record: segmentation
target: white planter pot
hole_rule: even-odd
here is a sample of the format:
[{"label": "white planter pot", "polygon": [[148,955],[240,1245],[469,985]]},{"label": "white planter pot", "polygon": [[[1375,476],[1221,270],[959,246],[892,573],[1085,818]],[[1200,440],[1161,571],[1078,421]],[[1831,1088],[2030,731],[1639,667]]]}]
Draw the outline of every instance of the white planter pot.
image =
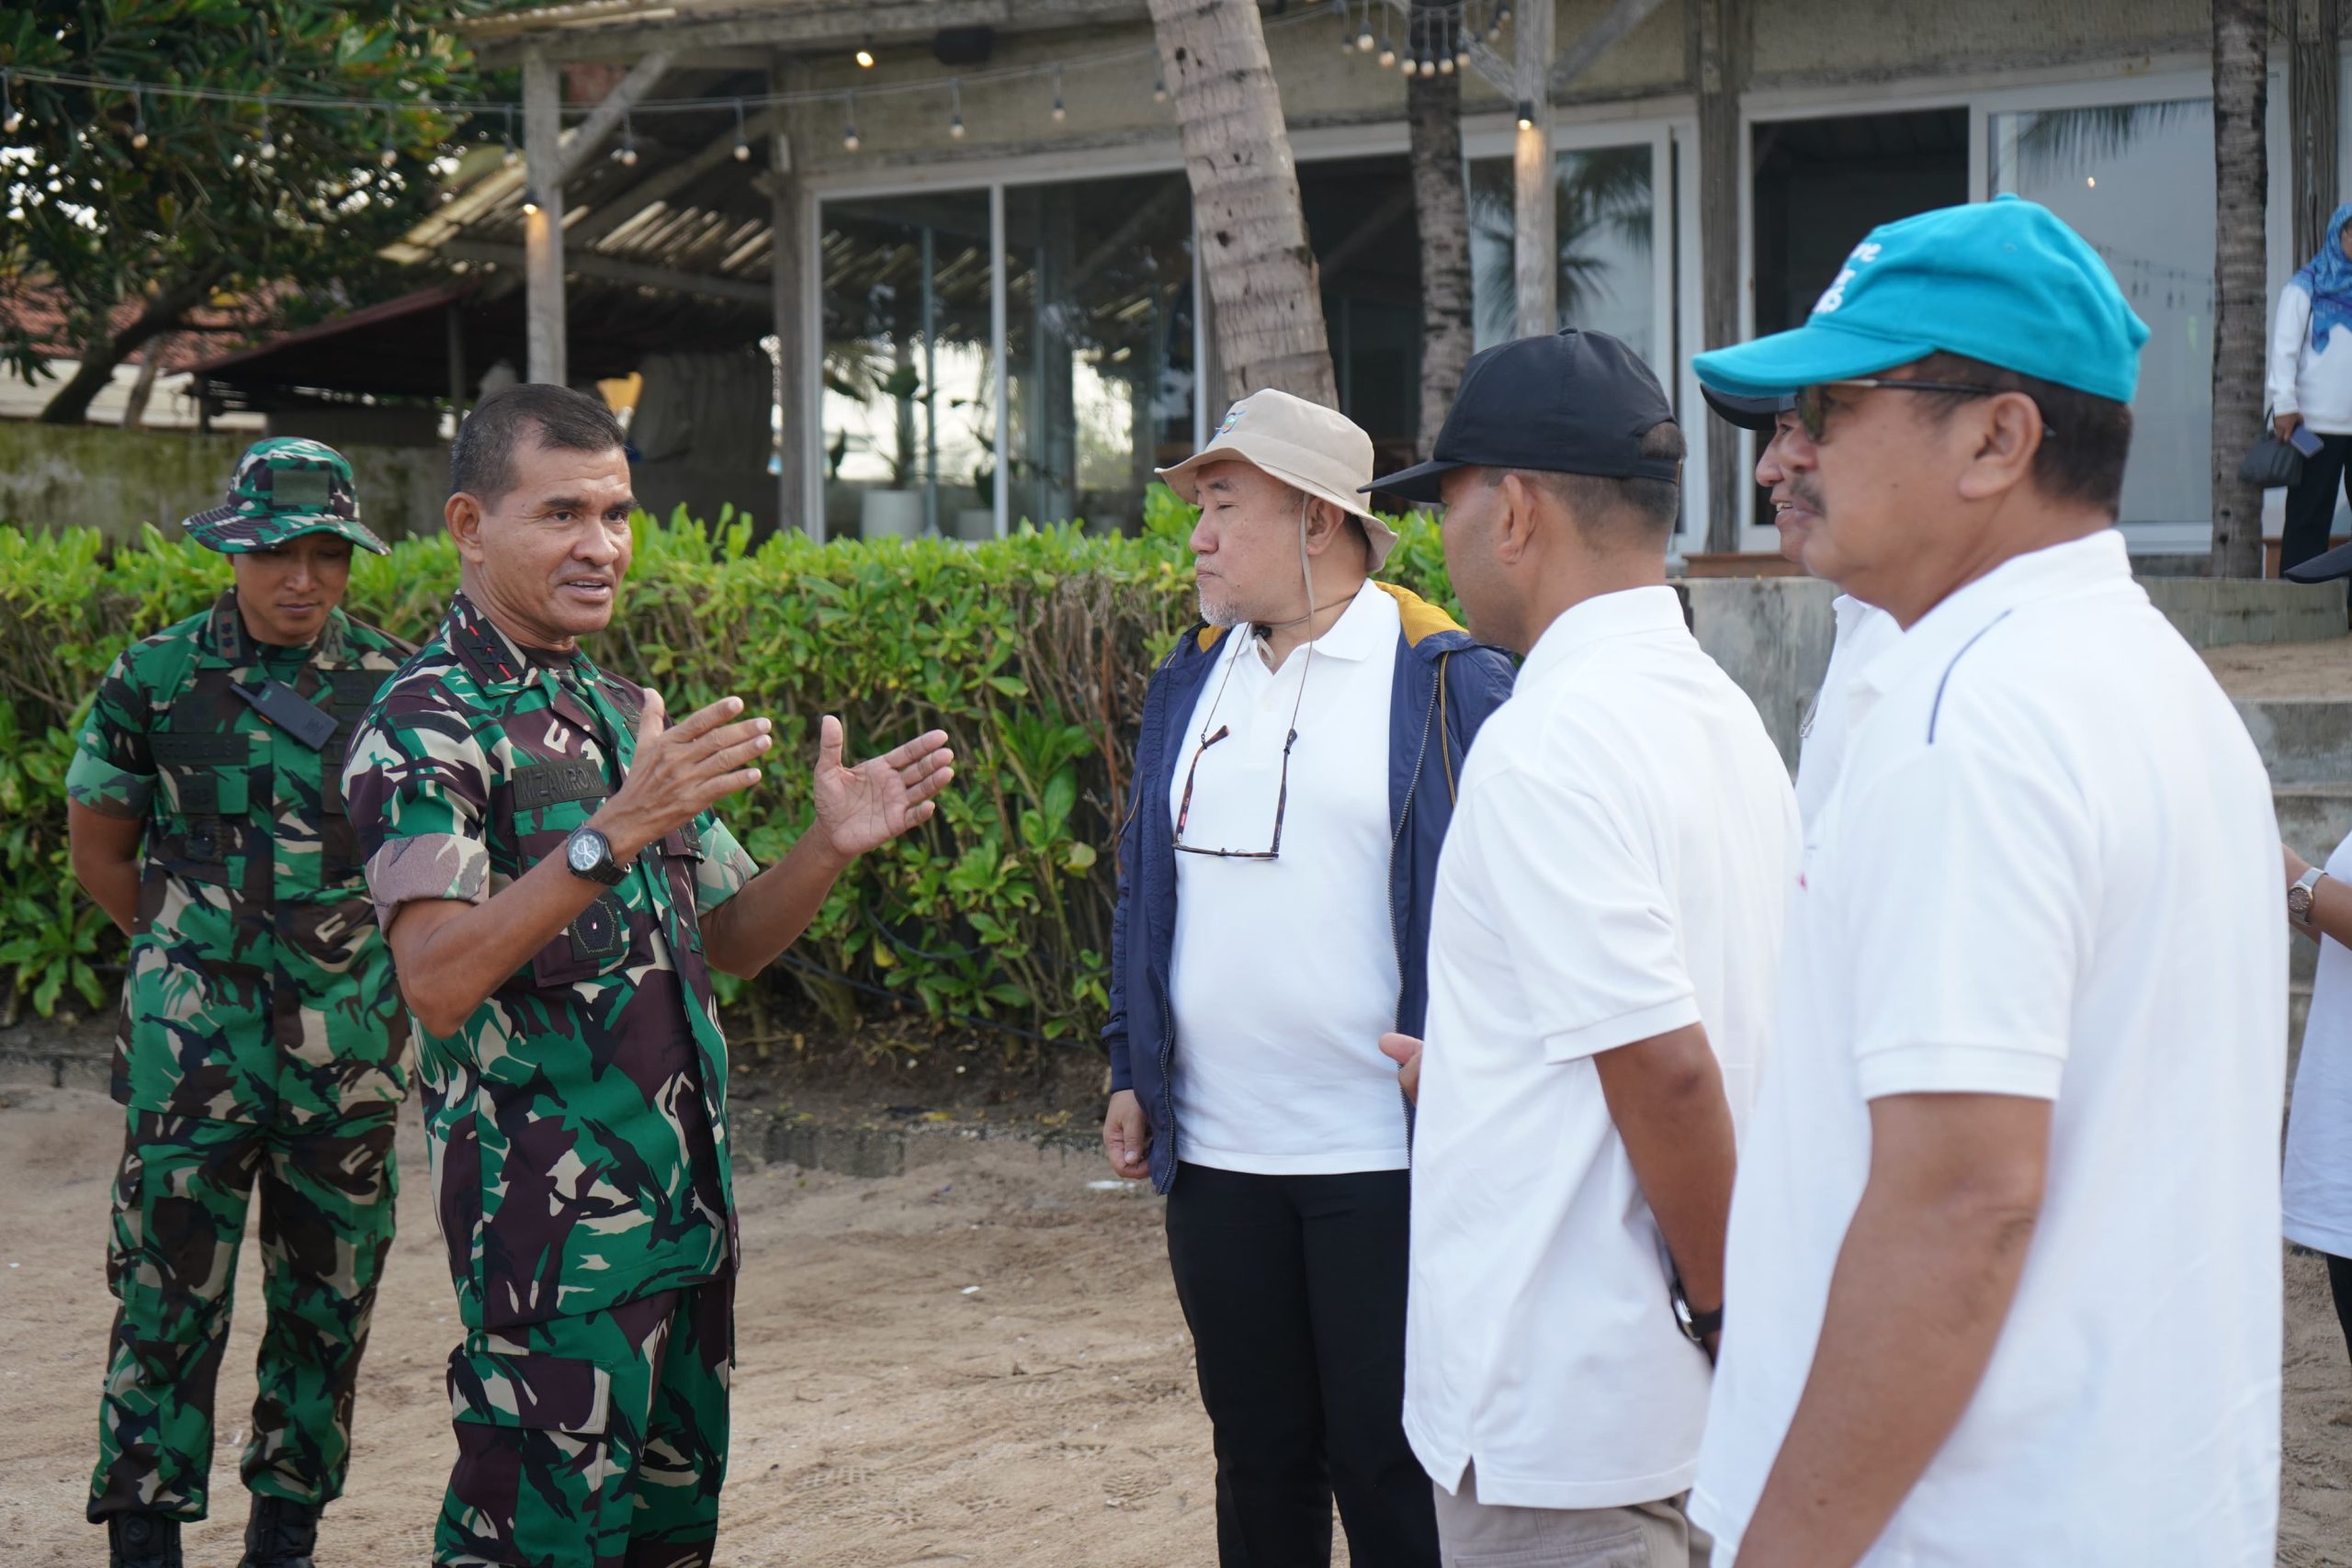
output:
[{"label": "white planter pot", "polygon": [[869,540],[888,536],[913,538],[922,534],[925,519],[925,497],[920,491],[865,491],[861,501],[861,537]]},{"label": "white planter pot", "polygon": [[961,508],[954,515],[954,536],[960,541],[976,542],[995,538],[995,520],[993,508]]}]

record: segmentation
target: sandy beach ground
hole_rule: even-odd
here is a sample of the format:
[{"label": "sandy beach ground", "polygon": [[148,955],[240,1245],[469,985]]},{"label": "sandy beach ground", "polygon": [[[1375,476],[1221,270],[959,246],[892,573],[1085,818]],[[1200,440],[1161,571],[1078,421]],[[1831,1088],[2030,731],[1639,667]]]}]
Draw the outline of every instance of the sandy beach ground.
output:
[{"label": "sandy beach ground", "polygon": [[[739,1183],[746,1259],[740,1292],[733,1451],[718,1561],[740,1568],[890,1568],[974,1563],[1066,1568],[1174,1568],[1215,1562],[1208,1437],[1165,1263],[1157,1201],[1139,1191],[1090,1189],[1108,1172],[1088,1154],[944,1132],[912,1137],[904,1174],[872,1180],[752,1161]],[[102,1271],[107,1192],[120,1138],[118,1108],[87,1089],[11,1089],[0,1115],[0,1561],[23,1568],[103,1563],[103,1536],[82,1519],[110,1305]],[[355,1460],[346,1495],[326,1514],[322,1568],[423,1563],[451,1450],[442,1367],[458,1331],[426,1195],[414,1105],[403,1110],[401,1230],[382,1291],[357,1405]],[[2284,1565],[2352,1564],[2352,1373],[2314,1259],[2289,1259]],[[188,1568],[234,1568],[246,1502],[236,1477],[260,1325],[258,1253],[249,1235],[239,1276],[242,1301],[219,1393],[214,1517],[188,1531]]]}]

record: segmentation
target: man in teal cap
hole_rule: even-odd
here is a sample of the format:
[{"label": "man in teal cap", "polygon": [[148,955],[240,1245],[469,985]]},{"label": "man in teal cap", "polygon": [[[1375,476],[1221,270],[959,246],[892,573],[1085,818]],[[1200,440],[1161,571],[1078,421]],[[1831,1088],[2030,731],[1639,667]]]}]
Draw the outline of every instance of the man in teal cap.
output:
[{"label": "man in teal cap", "polygon": [[253,1497],[244,1568],[310,1568],[320,1509],[340,1493],[347,1464],[353,1391],[379,1276],[393,1235],[393,1116],[403,1091],[407,1025],[340,789],[343,757],[358,716],[411,650],[340,611],[355,548],[388,549],[362,523],[350,467],[335,450],[311,440],[258,442],[239,461],[223,504],[185,521],[192,541],[232,557],[235,583],[209,608],[125,650],[101,682],[67,778],[72,858],[78,878],[131,942],[111,1087],[128,1119],[107,1265],[117,1301],[87,1517],[106,1526],[118,1568],[180,1568],[180,1524],[207,1517],[214,1386],[228,1334],[235,1259],[257,1179],[267,1318],[242,1476]]},{"label": "man in teal cap", "polygon": [[1803,564],[1893,616],[1904,634],[1854,674],[1846,759],[1808,830],[1784,956],[1780,1017],[1732,1200],[1723,1348],[1690,1512],[1740,1568],[1996,1562],[2198,1564],[2268,1562],[2275,1548],[2279,1428],[2278,1097],[2283,1068],[2285,943],[2268,782],[2245,728],[2204,667],[2134,582],[2116,522],[2143,328],[2093,249],[2045,209],[2009,198],[1927,213],[1871,232],[1798,329],[1696,357],[1702,384],[1733,397],[1792,399],[1775,443],[1783,487],[1811,515]]}]

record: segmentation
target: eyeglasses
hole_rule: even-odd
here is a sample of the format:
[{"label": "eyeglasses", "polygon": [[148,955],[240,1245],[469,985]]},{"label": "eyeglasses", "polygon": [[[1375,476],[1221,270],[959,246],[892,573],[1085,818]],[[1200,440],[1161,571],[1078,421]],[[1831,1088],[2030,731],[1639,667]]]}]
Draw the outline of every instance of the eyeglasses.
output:
[{"label": "eyeglasses", "polygon": [[[1986,397],[2015,389],[1976,384],[1906,379],[1870,378],[1849,378],[1815,384],[1800,389],[1793,398],[1793,409],[1807,437],[1816,445],[1824,441],[1831,403],[1826,393],[1831,389],[1904,389],[1971,397]],[[2056,435],[2044,416],[2044,436]]]},{"label": "eyeglasses", "polygon": [[1298,736],[1295,725],[1315,649],[1310,641],[1302,668],[1299,688],[1283,749],[1271,846],[1262,852],[1196,847],[1183,841],[1201,759],[1211,747],[1230,738],[1230,726],[1218,726],[1212,734],[1206,726],[1213,721],[1235,662],[1252,651],[1246,645],[1238,645],[1213,702],[1185,779],[1177,811],[1172,847],[1178,852],[1228,859],[1271,862],[1278,860],[1287,802],[1287,773],[1289,759]]}]

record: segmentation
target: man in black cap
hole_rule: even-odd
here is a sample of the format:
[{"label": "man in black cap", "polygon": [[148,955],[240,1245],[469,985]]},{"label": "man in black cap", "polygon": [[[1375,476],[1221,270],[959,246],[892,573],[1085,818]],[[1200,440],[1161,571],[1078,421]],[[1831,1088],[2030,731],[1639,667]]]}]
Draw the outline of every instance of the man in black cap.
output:
[{"label": "man in black cap", "polygon": [[1375,482],[1379,491],[1443,505],[1446,564],[1476,635],[1526,654],[1515,694],[1490,718],[1467,762],[1431,914],[1427,1050],[1402,1035],[1383,1040],[1419,1095],[1413,1179],[1405,1428],[1433,1483],[1443,1561],[1566,1568],[1610,1562],[1704,1562],[1710,1542],[1683,1515],[1706,1414],[1737,1131],[1752,1095],[1771,1015],[1783,911],[1798,858],[1797,813],[1785,769],[1752,704],[1691,638],[1663,565],[1677,515],[1682,438],[1658,382],[1624,344],[1601,333],[1572,332],[1503,344],[1473,359],[1430,463]]}]

